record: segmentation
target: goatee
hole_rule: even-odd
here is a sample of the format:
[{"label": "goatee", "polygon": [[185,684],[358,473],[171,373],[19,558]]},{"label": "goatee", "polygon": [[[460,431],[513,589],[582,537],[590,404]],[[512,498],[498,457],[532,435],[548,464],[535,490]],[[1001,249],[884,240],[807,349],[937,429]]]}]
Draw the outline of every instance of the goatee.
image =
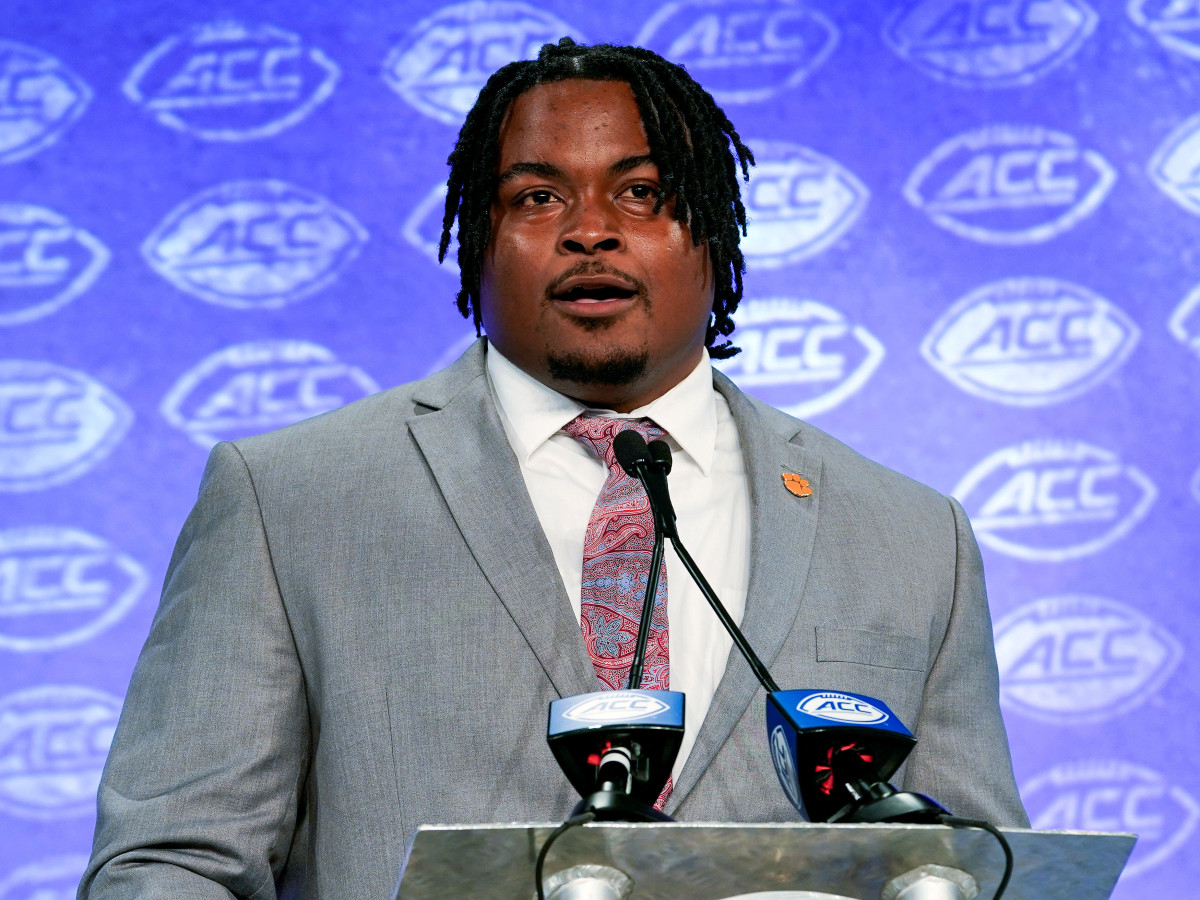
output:
[{"label": "goatee", "polygon": [[647,350],[612,353],[602,357],[594,357],[579,353],[551,355],[547,358],[548,371],[552,379],[584,385],[598,385],[616,387],[632,384],[642,378],[648,366],[649,354]]}]

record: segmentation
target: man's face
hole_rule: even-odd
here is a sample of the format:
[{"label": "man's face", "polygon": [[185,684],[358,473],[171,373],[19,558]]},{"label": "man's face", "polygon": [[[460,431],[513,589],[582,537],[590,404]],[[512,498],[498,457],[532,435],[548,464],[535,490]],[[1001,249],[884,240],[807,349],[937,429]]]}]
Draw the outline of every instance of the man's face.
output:
[{"label": "man's face", "polygon": [[553,389],[591,405],[627,412],[662,395],[689,374],[700,358],[714,296],[708,247],[693,245],[688,227],[673,218],[671,203],[653,212],[662,187],[630,86],[619,81],[569,80],[536,86],[515,99],[500,132],[499,185],[491,210],[491,236],[482,267],[481,314],[488,338],[510,361]]}]

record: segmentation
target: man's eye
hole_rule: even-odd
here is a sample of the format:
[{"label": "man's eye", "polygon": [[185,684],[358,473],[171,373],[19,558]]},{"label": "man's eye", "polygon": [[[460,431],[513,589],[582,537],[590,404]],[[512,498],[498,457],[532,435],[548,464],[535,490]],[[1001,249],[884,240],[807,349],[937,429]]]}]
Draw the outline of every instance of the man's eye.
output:
[{"label": "man's eye", "polygon": [[636,199],[658,199],[660,193],[655,188],[647,184],[636,184],[628,187],[628,193]]},{"label": "man's eye", "polygon": [[555,199],[553,194],[547,190],[537,190],[529,193],[521,198],[521,203],[527,205],[544,205],[550,203]]}]

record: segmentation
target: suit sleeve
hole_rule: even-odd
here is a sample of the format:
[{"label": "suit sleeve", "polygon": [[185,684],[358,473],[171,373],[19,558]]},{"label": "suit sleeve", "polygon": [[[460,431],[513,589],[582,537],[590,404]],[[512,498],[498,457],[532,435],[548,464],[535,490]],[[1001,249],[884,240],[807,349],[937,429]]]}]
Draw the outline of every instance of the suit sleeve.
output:
[{"label": "suit sleeve", "polygon": [[310,738],[303,676],[278,586],[250,472],[234,445],[219,443],[210,456],[196,504],[184,526],[170,563],[160,605],[137,663],[98,792],[98,816],[92,858],[79,889],[79,898],[274,898],[275,882],[291,850],[298,800],[307,765]]},{"label": "suit sleeve", "polygon": [[954,522],[956,549],[953,593],[944,637],[933,659],[924,685],[921,712],[913,732],[919,741],[905,769],[904,788],[926,793],[957,815],[984,819],[998,825],[1028,827],[1028,819],[1016,789],[1006,732],[999,705],[999,679],[980,553],[966,514],[958,502],[951,498],[949,503]]}]

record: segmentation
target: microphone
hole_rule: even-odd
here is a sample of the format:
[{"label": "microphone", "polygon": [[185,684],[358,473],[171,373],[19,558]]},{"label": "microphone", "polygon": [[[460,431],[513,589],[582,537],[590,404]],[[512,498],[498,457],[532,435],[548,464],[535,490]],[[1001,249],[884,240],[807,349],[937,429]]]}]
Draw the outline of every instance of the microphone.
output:
[{"label": "microphone", "polygon": [[648,446],[643,437],[635,430],[631,428],[621,432],[614,438],[613,449],[618,462],[630,477],[641,481],[647,493],[656,522],[658,532],[675,542],[678,538],[675,522],[676,518],[667,485],[666,476],[671,467],[669,446],[659,438]]}]

